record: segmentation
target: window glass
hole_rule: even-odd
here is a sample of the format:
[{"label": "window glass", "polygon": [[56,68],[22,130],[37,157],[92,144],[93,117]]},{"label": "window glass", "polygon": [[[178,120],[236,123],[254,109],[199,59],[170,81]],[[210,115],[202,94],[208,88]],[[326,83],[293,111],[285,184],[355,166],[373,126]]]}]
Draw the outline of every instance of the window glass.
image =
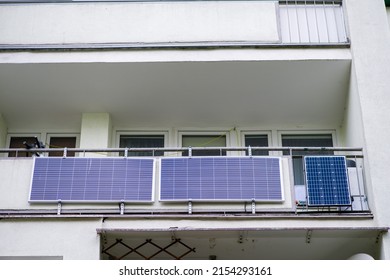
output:
[{"label": "window glass", "polygon": [[[282,146],[285,147],[333,147],[333,142],[331,134],[325,134],[321,135],[282,135]],[[292,155],[301,155],[318,154],[318,151],[295,151]],[[333,152],[325,151],[320,153],[322,154],[326,153],[328,154]],[[289,154],[286,151],[285,154]]]},{"label": "window glass", "polygon": [[[331,134],[321,134],[319,135],[282,135],[282,146],[285,147],[333,147],[333,142]],[[304,185],[304,169],[303,156],[308,155],[328,155],[334,153],[330,151],[293,151],[293,162],[294,184],[297,185]],[[285,156],[289,154],[288,152],[284,152]]]},{"label": "window glass", "polygon": [[[120,148],[164,148],[164,135],[121,135],[120,138],[120,145],[119,143]],[[153,151],[147,152],[137,152],[129,151],[128,156],[163,156],[165,152],[159,151],[155,151],[153,154]],[[123,156],[123,153],[120,154]]]},{"label": "window glass", "polygon": [[[76,137],[50,137],[50,148],[75,148],[76,146]],[[63,156],[63,152],[51,152],[50,151],[49,156],[55,157],[53,156]],[[67,152],[67,156],[72,157],[74,157],[76,153],[72,152]]]},{"label": "window glass", "polygon": [[[226,136],[224,135],[220,136],[216,135],[184,135],[182,138],[182,147],[226,147]],[[215,156],[226,155],[226,151],[221,151],[217,149],[216,150],[196,151],[192,151],[192,155],[195,156]],[[183,152],[183,156],[188,156],[188,152]]]},{"label": "window glass", "polygon": [[[268,136],[266,135],[245,135],[245,146],[248,147],[248,146],[255,147],[268,147]],[[269,152],[267,151],[252,150],[252,155],[257,155],[261,156],[265,155],[269,155]],[[248,151],[246,151],[247,156],[248,155]]]},{"label": "window glass", "polygon": [[[18,137],[11,137],[10,139],[10,143],[9,148],[26,148],[26,144],[29,145],[35,145],[36,142],[36,138],[34,137],[28,137],[30,136],[25,137],[21,136],[16,136]],[[27,152],[17,152],[19,153],[13,152],[9,152],[8,156],[11,157],[30,157],[34,154],[33,153]]]}]

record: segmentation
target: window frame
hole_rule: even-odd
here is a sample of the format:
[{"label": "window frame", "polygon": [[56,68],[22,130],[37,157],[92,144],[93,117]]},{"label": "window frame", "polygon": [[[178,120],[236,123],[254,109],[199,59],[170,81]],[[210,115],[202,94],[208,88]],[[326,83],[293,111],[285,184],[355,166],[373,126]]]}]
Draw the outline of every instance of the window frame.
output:
[{"label": "window frame", "polygon": [[[246,140],[246,136],[257,136],[255,135],[262,136],[267,136],[268,146],[266,147],[272,147],[272,131],[256,130],[244,130],[240,131],[240,133],[241,137],[240,138],[240,146],[245,147],[246,147],[245,140]],[[268,153],[269,154],[264,156],[268,156],[272,155],[272,152],[268,152]],[[247,155],[247,151],[243,151],[243,155]]]},{"label": "window frame", "polygon": [[[116,147],[120,148],[120,144],[121,136],[125,135],[132,136],[156,136],[163,135],[164,139],[164,148],[168,147],[169,139],[169,133],[168,131],[160,130],[117,130],[116,133],[116,138],[115,143]],[[163,155],[165,156],[165,152]]]},{"label": "window frame", "polygon": [[[24,137],[28,138],[37,137],[39,141],[42,141],[42,133],[38,132],[40,133],[9,133],[7,134],[6,145],[7,148],[10,148],[11,140],[11,138],[16,137]],[[10,156],[6,154],[6,157],[15,158],[17,157]],[[32,155],[25,158],[31,157],[34,156]]]},{"label": "window frame", "polygon": [[[225,138],[225,147],[230,147],[230,142],[231,144],[230,137],[230,130],[182,130],[178,131],[178,140],[177,142],[179,147],[183,148],[183,136],[200,136],[211,137],[215,136],[216,138],[220,136],[224,136]],[[226,155],[229,155],[229,152],[226,152]],[[183,151],[182,153],[179,154],[183,154]]]},{"label": "window frame", "polygon": [[282,142],[282,136],[285,135],[300,135],[304,136],[313,135],[332,135],[332,137],[333,147],[337,147],[338,144],[337,143],[336,130],[281,130],[277,132],[278,138],[278,143],[280,147],[283,147]]},{"label": "window frame", "polygon": [[[46,142],[45,144],[48,149],[50,147],[51,139],[51,138],[60,137],[58,138],[65,137],[74,137],[76,138],[75,147],[75,148],[79,148],[80,146],[80,134],[78,133],[47,133],[46,136]],[[77,156],[76,152],[75,155],[76,156]]]}]

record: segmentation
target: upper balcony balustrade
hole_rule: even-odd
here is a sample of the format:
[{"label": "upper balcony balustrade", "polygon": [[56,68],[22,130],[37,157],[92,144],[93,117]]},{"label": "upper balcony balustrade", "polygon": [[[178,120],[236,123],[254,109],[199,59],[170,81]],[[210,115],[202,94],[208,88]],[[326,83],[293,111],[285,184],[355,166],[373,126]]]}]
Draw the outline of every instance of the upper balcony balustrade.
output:
[{"label": "upper balcony balustrade", "polygon": [[259,46],[288,46],[292,45],[319,46],[346,46],[349,42],[344,21],[342,0],[293,1],[289,0],[272,1],[268,0],[240,1],[90,1],[69,1],[63,0],[45,1],[36,1],[0,0],[0,49],[6,50],[19,49],[76,49],[168,47],[216,47]]},{"label": "upper balcony balustrade", "polygon": [[[13,153],[25,155],[29,153],[39,155],[32,158],[1,157],[0,161],[1,175],[0,179],[1,214],[112,214],[154,214],[158,213],[205,214],[229,214],[241,215],[272,214],[298,217],[303,214],[352,216],[370,214],[366,195],[362,149],[358,148],[337,148],[285,147],[281,148],[259,147],[226,147],[216,148],[194,147],[192,148],[154,148],[72,149],[63,148],[51,149],[0,149],[1,153]],[[294,177],[301,168],[293,165],[298,163],[292,160],[298,157],[307,159],[303,169],[305,181],[305,185],[294,185]],[[192,153],[201,150],[220,151],[221,156],[192,157]],[[163,157],[135,157],[130,155],[138,152],[164,153]],[[309,164],[307,158],[328,160],[324,167],[320,167],[320,163]],[[63,157],[47,157],[48,153],[63,151]],[[260,150],[269,154],[262,156],[252,156],[252,151]],[[76,153],[76,157],[66,157],[69,151]],[[91,153],[98,153],[99,157],[90,157]],[[180,156],[185,151],[189,156]],[[337,160],[342,164],[337,168]]]}]

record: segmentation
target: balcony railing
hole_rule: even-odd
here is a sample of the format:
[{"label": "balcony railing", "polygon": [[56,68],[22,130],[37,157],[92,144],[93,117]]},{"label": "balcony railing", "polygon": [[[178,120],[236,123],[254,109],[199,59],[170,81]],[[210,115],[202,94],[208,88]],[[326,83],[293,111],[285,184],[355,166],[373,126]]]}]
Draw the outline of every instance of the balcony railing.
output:
[{"label": "balcony railing", "polygon": [[[175,204],[157,202],[138,208],[133,208],[133,212],[151,213],[180,212],[185,211],[191,214],[196,212],[203,213],[213,213],[217,212],[232,213],[248,212],[253,214],[258,213],[288,213],[296,215],[314,213],[329,214],[333,213],[355,214],[370,214],[370,209],[368,204],[364,170],[363,148],[324,147],[209,147],[177,147],[173,148],[118,148],[96,149],[70,148],[16,149],[0,149],[0,163],[15,159],[15,157],[5,157],[11,153],[18,156],[33,155],[37,157],[47,157],[49,153],[60,152],[65,159],[69,152],[75,153],[76,157],[97,157],[133,158],[131,154],[148,153],[153,156],[138,158],[151,158],[156,160],[164,158],[179,157],[184,153],[189,155],[181,158],[197,158],[192,155],[198,151],[212,151],[215,158],[224,157],[250,157],[260,151],[263,157],[281,158],[284,165],[281,169],[284,183],[282,187],[285,199],[279,203],[265,202],[250,206],[251,201],[245,201],[243,210],[237,210],[241,208],[236,206],[242,202],[224,200],[223,202],[189,202],[188,207],[179,207]],[[346,172],[348,180],[351,204],[343,206],[309,206],[307,199],[307,190],[306,185],[294,185],[294,176],[305,176],[296,172],[302,169],[296,167],[293,159],[301,158],[305,155],[345,156],[346,162]],[[120,208],[121,215],[125,213],[123,204]],[[91,212],[99,213],[99,207]],[[153,157],[154,153],[160,156]],[[76,210],[81,213],[84,210]],[[199,207],[194,206],[198,203]]]},{"label": "balcony railing", "polygon": [[256,147],[249,146],[245,147],[174,147],[168,148],[164,147],[146,148],[66,148],[68,147],[60,148],[33,148],[29,149],[25,148],[0,148],[0,155],[3,154],[15,153],[14,157],[18,157],[19,154],[37,154],[40,156],[48,156],[49,153],[54,152],[62,152],[63,157],[67,157],[68,152],[76,153],[80,156],[85,156],[89,153],[95,153],[96,155],[113,156],[119,156],[119,154],[125,157],[129,156],[129,152],[148,152],[153,154],[163,152],[165,156],[178,156],[182,154],[180,153],[187,152],[190,157],[193,151],[219,151],[221,156],[227,152],[247,152],[247,155],[252,155],[253,151],[273,152],[275,156],[277,153],[285,155],[292,155],[293,152],[309,152],[313,153],[317,152],[320,154],[326,152],[336,152],[347,155],[354,154],[358,154],[362,157],[363,148],[353,147]]},{"label": "balcony railing", "polygon": [[[341,0],[283,0],[275,1],[269,0],[237,1],[188,1],[188,7],[182,6],[183,2],[173,0],[169,1],[145,0],[149,5],[157,6],[152,9],[131,0],[82,0],[78,1],[62,0],[0,0],[0,14],[5,14],[0,20],[0,25],[8,26],[0,32],[0,50],[35,49],[102,49],[133,48],[215,47],[260,46],[270,47],[303,46],[349,46],[349,41],[346,29]],[[63,17],[54,18],[46,16],[54,11],[63,13]],[[51,5],[43,7],[35,7],[31,4],[46,5],[56,3],[58,7]],[[12,17],[12,12],[23,18],[23,22]],[[14,4],[21,6],[26,3],[30,4],[15,10]],[[84,13],[84,9],[89,9],[94,16]],[[150,12],[161,8],[161,13]],[[102,10],[104,4],[110,12]],[[85,24],[84,28],[80,29],[80,24]],[[71,19],[66,17],[72,13]],[[85,4],[77,8],[80,3]]]},{"label": "balcony railing", "polygon": [[347,43],[348,39],[345,26],[342,7],[342,1],[331,1],[327,0],[317,1],[285,1],[281,0],[279,3],[279,8],[282,44],[307,44],[311,45],[322,44],[330,44]]}]

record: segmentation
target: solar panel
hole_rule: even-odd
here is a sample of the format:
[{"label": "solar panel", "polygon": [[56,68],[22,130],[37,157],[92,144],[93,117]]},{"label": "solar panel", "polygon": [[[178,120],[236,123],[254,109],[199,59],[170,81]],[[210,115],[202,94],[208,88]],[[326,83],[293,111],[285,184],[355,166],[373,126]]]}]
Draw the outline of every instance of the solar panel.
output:
[{"label": "solar panel", "polygon": [[282,191],[281,166],[280,158],[263,157],[181,157],[179,158],[165,158],[161,159],[161,165],[160,184],[161,182],[160,197],[160,201],[249,201],[253,200],[258,201],[283,201]]},{"label": "solar panel", "polygon": [[308,156],[304,158],[305,164],[308,201],[308,206],[336,206],[351,205],[351,199],[350,195],[345,157],[341,156]]},{"label": "solar panel", "polygon": [[154,159],[116,158],[60,158],[54,157],[42,158],[35,158],[29,202],[56,202],[60,201],[83,202],[151,202],[153,198]]}]

